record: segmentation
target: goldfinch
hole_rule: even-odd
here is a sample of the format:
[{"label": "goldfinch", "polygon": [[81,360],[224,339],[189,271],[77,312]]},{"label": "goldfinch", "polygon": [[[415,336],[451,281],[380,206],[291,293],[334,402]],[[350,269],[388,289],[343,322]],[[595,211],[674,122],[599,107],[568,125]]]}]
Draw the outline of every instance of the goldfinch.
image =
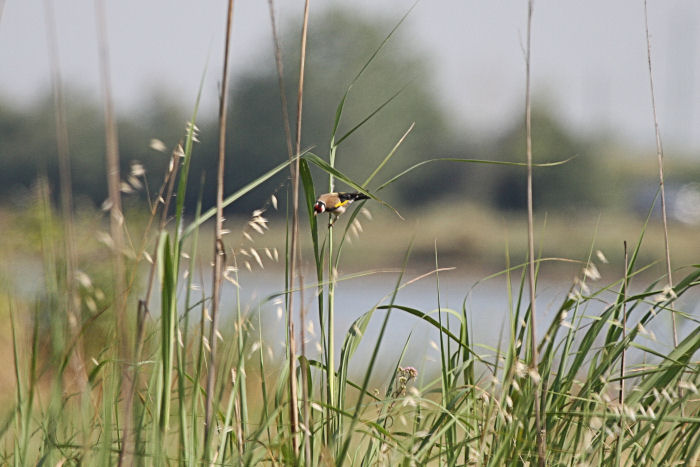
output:
[{"label": "goldfinch", "polygon": [[329,228],[333,225],[339,216],[345,212],[348,206],[357,200],[369,199],[368,195],[356,192],[353,193],[340,192],[321,194],[313,207],[315,215],[327,212],[333,217],[329,224]]}]

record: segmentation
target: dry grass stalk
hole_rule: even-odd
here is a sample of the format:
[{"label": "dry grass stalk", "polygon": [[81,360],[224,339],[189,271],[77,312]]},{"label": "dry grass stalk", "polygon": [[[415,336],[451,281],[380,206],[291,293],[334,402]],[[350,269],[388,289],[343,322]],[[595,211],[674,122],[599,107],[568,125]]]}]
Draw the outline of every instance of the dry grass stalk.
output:
[{"label": "dry grass stalk", "polygon": [[212,408],[216,377],[216,366],[217,332],[219,313],[220,294],[223,278],[223,273],[226,255],[223,240],[223,202],[225,157],[226,127],[228,100],[229,56],[233,11],[233,0],[228,0],[223,74],[221,86],[219,113],[219,150],[217,176],[217,187],[213,277],[212,306],[209,340],[210,350],[210,362],[206,387],[205,426],[205,457],[208,457],[209,444],[212,432],[213,412]]},{"label": "dry grass stalk", "polygon": [[[628,276],[628,265],[629,261],[628,256],[627,242],[623,241],[624,255],[624,270],[623,285],[622,308],[622,340],[625,341],[627,337],[626,329],[627,315],[627,293],[629,277]],[[618,399],[619,404],[621,409],[624,408],[625,368],[626,354],[626,345],[622,350],[620,366],[620,385]],[[624,431],[624,427],[623,423],[624,417],[620,417],[620,431],[618,439],[618,444],[622,443],[622,439]]]},{"label": "dry grass stalk", "polygon": [[[647,51],[648,66],[652,109],[654,123],[660,188],[661,196],[662,219],[664,235],[665,257],[668,281],[668,286],[672,291],[673,283],[670,254],[670,249],[668,233],[667,214],[664,182],[663,161],[663,151],[658,120],[656,107],[651,55],[651,47],[648,23],[647,1],[645,0],[644,5],[645,32]],[[672,301],[669,305],[671,311],[674,347],[678,347],[678,338],[675,312]]]},{"label": "dry grass stalk", "polygon": [[[538,355],[536,335],[535,274],[534,243],[533,198],[532,161],[532,137],[531,114],[531,74],[530,70],[531,60],[531,31],[533,7],[533,0],[528,0],[526,56],[526,128],[527,150],[527,200],[528,234],[528,276],[530,295],[530,320],[531,342],[531,372],[536,373],[538,364]],[[540,410],[540,395],[542,378],[536,378],[533,382],[535,388],[534,403],[537,447],[538,453],[538,464],[542,467],[546,464],[546,429],[542,422]]]},{"label": "dry grass stalk", "polygon": [[[75,351],[71,353],[70,364],[73,378],[77,383],[79,391],[83,394],[87,387],[87,376],[84,361],[82,337],[80,333],[80,319],[76,291],[76,281],[77,259],[74,238],[74,224],[72,190],[72,183],[70,169],[69,141],[63,88],[59,62],[58,43],[53,6],[49,0],[45,0],[44,4],[45,8],[49,54],[54,102],[60,186],[60,198],[64,229],[65,275],[66,286],[65,303],[70,336],[76,342]],[[0,16],[2,11],[3,2],[0,6]]]},{"label": "dry grass stalk", "polygon": [[124,241],[123,226],[124,221],[122,209],[120,188],[121,184],[119,164],[118,136],[111,92],[111,78],[110,73],[104,0],[96,0],[96,9],[101,80],[103,89],[105,128],[108,193],[110,216],[110,233],[113,243],[114,281],[114,307],[117,326],[118,340],[122,357],[127,355],[125,311],[125,268],[123,254]]},{"label": "dry grass stalk", "polygon": [[[111,80],[109,64],[106,18],[104,0],[95,0],[98,37],[99,55],[104,104],[107,174],[109,207],[110,213],[110,233],[113,243],[114,295],[114,309],[119,356],[122,361],[130,361],[128,353],[128,332],[126,322],[126,283],[125,276],[126,272],[123,253],[124,247],[124,234],[123,229],[124,219],[121,204],[121,182],[119,164],[118,135],[111,93]],[[123,366],[121,382],[128,381],[129,375],[127,366]],[[128,399],[128,394],[124,394],[127,385],[121,384],[119,389],[123,395],[122,399]],[[125,407],[124,420],[131,418]],[[132,451],[125,444],[124,451]]]},{"label": "dry grass stalk", "polygon": [[284,83],[284,78],[282,56],[277,31],[274,7],[274,0],[268,0],[269,11],[272,30],[275,59],[281,103],[283,120],[285,135],[285,139],[290,160],[293,156],[292,138],[289,118],[288,113],[288,107]]},{"label": "dry grass stalk", "polygon": [[[306,355],[304,326],[305,320],[305,314],[303,294],[304,287],[301,269],[301,253],[298,245],[299,227],[299,159],[297,158],[292,166],[292,198],[293,210],[292,235],[290,261],[291,272],[290,277],[290,290],[293,290],[294,278],[298,274],[300,301],[300,318],[302,325],[300,329],[301,351],[302,356]],[[309,0],[305,0],[300,49],[300,62],[298,88],[296,138],[295,155],[299,155],[301,151],[301,140],[303,96],[309,11]],[[292,425],[294,433],[298,433],[298,414],[295,379],[293,376],[290,380],[290,397],[292,401],[289,410],[294,412]],[[310,424],[310,408],[307,400],[308,394],[308,384],[306,371],[301,371],[302,393],[305,423],[308,428]],[[294,336],[292,332],[290,342],[290,370],[294,369],[295,356],[294,349]],[[307,464],[311,462],[310,436],[306,435],[304,445]],[[293,320],[293,294],[290,292],[289,320]],[[295,455],[299,456],[297,442],[295,439],[293,443]],[[290,371],[290,375],[294,374],[294,371]]]},{"label": "dry grass stalk", "polygon": [[[299,185],[299,160],[297,159],[290,167],[292,183],[292,230],[290,242],[290,271],[288,288],[289,292],[288,303],[288,311],[289,373],[290,423],[293,452],[297,458],[299,451],[297,435],[299,431],[296,372],[296,342],[293,317],[294,303],[294,297],[292,292],[295,282],[298,276],[301,310],[301,322],[305,323],[305,315],[303,295],[303,276],[301,272],[301,259],[298,245],[299,223],[298,217],[299,205],[298,197]],[[281,50],[278,38],[275,17],[273,0],[268,0],[273,39],[276,66],[288,155],[290,159],[300,153],[302,118],[304,77],[308,23],[309,1],[305,2],[302,30],[297,108],[296,147],[295,152],[292,147],[292,137],[285,89]],[[302,395],[304,410],[305,425],[309,427],[310,411],[308,401],[308,385],[306,372],[302,370]],[[304,446],[306,462],[310,462],[311,456],[310,441],[307,435]],[[305,332],[302,324],[301,331],[301,354],[305,356]]]}]

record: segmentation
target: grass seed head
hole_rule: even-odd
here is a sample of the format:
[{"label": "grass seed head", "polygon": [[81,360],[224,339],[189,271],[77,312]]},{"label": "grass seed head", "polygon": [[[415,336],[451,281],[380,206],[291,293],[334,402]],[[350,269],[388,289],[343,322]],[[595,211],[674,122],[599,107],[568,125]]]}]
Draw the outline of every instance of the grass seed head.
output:
[{"label": "grass seed head", "polygon": [[696,386],[696,385],[689,381],[681,380],[678,383],[678,388],[683,390],[687,390],[695,394],[698,394],[698,390]]},{"label": "grass seed head", "polygon": [[166,152],[167,148],[167,146],[159,139],[154,138],[150,140],[149,147],[154,150],[160,152]]},{"label": "grass seed head", "polygon": [[92,282],[89,276],[85,273],[83,271],[77,270],[75,273],[75,277],[78,282],[83,288],[87,290],[92,290],[93,286]]},{"label": "grass seed head", "polygon": [[609,262],[605,255],[604,254],[601,250],[597,250],[596,253],[597,258],[604,264],[608,264]]},{"label": "grass seed head", "polygon": [[595,264],[596,263],[591,262],[585,267],[583,272],[585,277],[586,277],[594,281],[597,280],[601,279],[601,276]]},{"label": "grass seed head", "polygon": [[261,268],[264,269],[264,266],[261,259],[259,255],[255,249],[251,248],[250,251],[251,254]]},{"label": "grass seed head", "polygon": [[143,177],[146,173],[144,166],[137,160],[135,160],[131,162],[130,169],[130,175],[137,178],[139,177]]},{"label": "grass seed head", "polygon": [[140,180],[136,177],[132,175],[129,175],[127,179],[128,183],[132,186],[134,190],[140,190],[144,187]]},{"label": "grass seed head", "polygon": [[264,230],[256,222],[251,221],[247,223],[251,228],[257,232],[262,235],[264,234]]}]

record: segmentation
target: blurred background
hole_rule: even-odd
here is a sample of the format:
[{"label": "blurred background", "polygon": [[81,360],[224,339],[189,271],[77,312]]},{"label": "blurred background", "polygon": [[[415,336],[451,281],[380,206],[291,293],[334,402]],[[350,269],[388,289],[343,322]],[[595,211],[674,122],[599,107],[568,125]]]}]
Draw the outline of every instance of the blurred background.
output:
[{"label": "blurred background", "polygon": [[[658,177],[642,1],[571,1],[539,0],[535,5],[532,73],[535,162],[573,159],[565,165],[535,170],[535,204],[548,255],[585,257],[594,236],[614,256],[620,256],[622,238],[635,239],[657,191]],[[341,146],[337,166],[356,180],[365,180],[413,122],[416,126],[391,162],[378,174],[370,190],[409,166],[429,158],[452,157],[507,161],[525,160],[524,119],[526,2],[502,1],[431,0],[419,2],[350,93],[339,134],[344,134],[400,89],[401,94]],[[58,177],[49,47],[56,47],[66,96],[74,195],[78,212],[98,209],[106,197],[103,121],[94,2],[85,0],[54,2],[56,40],[52,39],[43,0],[0,2],[0,212],[22,212],[37,177],[45,176],[56,194]],[[216,120],[226,2],[170,0],[108,2],[107,29],[115,106],[118,116],[120,156],[125,179],[134,160],[144,165],[152,194],[160,185],[170,151],[183,137],[204,74],[204,86],[198,122],[200,142],[194,151],[188,212],[193,213],[201,173],[205,208],[215,203]],[[517,253],[524,240],[525,177],[522,168],[438,162],[412,172],[380,193],[407,218],[403,223],[386,208],[373,208],[375,231],[364,247],[364,259],[405,248],[414,235],[417,254],[429,261],[437,238],[442,251],[473,260],[474,265],[502,262],[507,241]],[[692,0],[649,2],[649,22],[659,123],[664,146],[670,216],[674,223],[672,247],[679,263],[687,264],[698,257],[697,230],[700,223],[700,30],[700,4]],[[229,146],[226,179],[229,193],[287,158],[267,1],[239,0],[234,14]],[[401,0],[332,2],[312,3],[302,144],[326,159],[335,110],[351,79],[413,3]],[[295,111],[297,63],[303,1],[276,4],[291,114]],[[285,173],[232,207],[231,215],[244,215],[264,204],[273,192],[286,192]],[[126,206],[144,206],[145,189],[125,186]],[[649,259],[661,259],[663,244],[652,227]],[[165,153],[152,149],[152,138],[165,142]]]}]

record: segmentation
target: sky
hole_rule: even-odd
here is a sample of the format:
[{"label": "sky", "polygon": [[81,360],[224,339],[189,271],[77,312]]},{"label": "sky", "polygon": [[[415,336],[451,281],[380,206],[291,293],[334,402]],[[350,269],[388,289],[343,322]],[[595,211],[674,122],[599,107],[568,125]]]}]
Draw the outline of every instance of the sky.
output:
[{"label": "sky", "polygon": [[[549,103],[565,126],[580,135],[605,134],[645,154],[656,152],[645,34],[643,0],[535,0],[532,49],[532,85],[534,101]],[[526,0],[420,0],[410,14],[398,40],[428,56],[433,73],[432,93],[452,113],[456,127],[463,125],[473,134],[494,135],[524,115],[525,75]],[[226,2],[222,0],[106,0],[109,53],[114,100],[118,112],[133,112],[143,108],[153,90],[165,90],[180,98],[187,109],[193,105],[198,86],[209,57],[203,111],[214,113],[223,49]],[[49,53],[46,14],[46,2],[53,4],[62,81],[98,99],[100,95],[95,9],[95,0],[0,0],[0,98],[19,106],[30,104],[50,88]],[[695,0],[648,0],[653,73],[659,124],[667,155],[675,150],[694,153],[700,150],[700,3]],[[271,36],[267,1],[261,0],[235,0],[232,51],[232,77],[263,63],[272,67]],[[411,6],[414,0],[353,0],[352,7],[369,15],[381,15],[395,23]],[[304,1],[277,0],[276,5],[279,24],[302,17]],[[328,5],[341,4],[340,0],[311,1],[310,28]]]}]

